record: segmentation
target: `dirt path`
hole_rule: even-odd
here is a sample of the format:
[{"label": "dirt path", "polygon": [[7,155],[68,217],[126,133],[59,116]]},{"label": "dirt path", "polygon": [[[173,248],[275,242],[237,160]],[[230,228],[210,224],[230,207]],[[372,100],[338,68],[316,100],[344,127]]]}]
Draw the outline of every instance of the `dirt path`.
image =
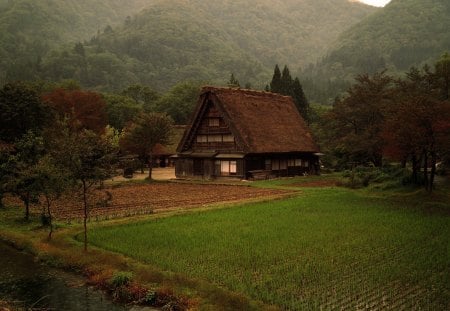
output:
[{"label": "dirt path", "polygon": [[[152,171],[152,179],[157,180],[169,180],[174,179],[176,178],[175,174],[175,170],[172,166],[167,168],[154,168]],[[132,178],[125,178],[122,176],[115,176],[115,177],[111,179],[111,181],[116,182],[128,181],[133,180],[143,180],[148,177],[148,170],[145,170],[143,174],[139,171],[134,173]]]}]

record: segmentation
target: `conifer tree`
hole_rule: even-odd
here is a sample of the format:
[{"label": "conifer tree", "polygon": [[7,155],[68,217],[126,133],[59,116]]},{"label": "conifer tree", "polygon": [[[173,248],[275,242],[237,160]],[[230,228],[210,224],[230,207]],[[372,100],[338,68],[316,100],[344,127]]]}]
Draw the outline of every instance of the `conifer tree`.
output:
[{"label": "conifer tree", "polygon": [[296,106],[303,118],[307,121],[309,120],[308,112],[309,108],[309,104],[305,95],[301,84],[299,80],[296,76],[292,84],[292,95],[294,102]]},{"label": "conifer tree", "polygon": [[228,82],[228,86],[231,87],[240,87],[240,85],[239,81],[235,78],[234,73],[231,73],[230,80]]},{"label": "conifer tree", "polygon": [[293,95],[292,92],[293,80],[290,74],[290,72],[286,64],[282,72],[281,81],[281,86],[280,93],[284,95],[288,95],[292,96]]},{"label": "conifer tree", "polygon": [[[305,120],[308,121],[308,113],[309,105],[305,95],[301,84],[298,78],[292,79],[289,69],[285,64],[282,73],[281,73],[277,64],[274,70],[274,74],[272,80],[270,84],[270,91],[274,93],[278,93],[284,95],[292,97],[297,108],[300,113]],[[266,86],[266,90],[269,91],[269,86]]]},{"label": "conifer tree", "polygon": [[274,72],[271,83],[270,84],[270,91],[276,93],[281,93],[282,88],[281,83],[282,83],[281,78],[281,72],[278,66],[279,65],[276,65],[274,71]]}]

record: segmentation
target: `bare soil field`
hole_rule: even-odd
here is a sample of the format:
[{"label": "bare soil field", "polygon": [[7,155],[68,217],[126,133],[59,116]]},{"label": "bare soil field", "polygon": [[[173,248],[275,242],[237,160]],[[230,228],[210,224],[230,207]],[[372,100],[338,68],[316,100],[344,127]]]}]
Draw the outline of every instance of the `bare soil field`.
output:
[{"label": "bare soil field", "polygon": [[335,180],[329,179],[331,180],[317,180],[302,182],[301,183],[289,184],[289,186],[300,187],[332,187],[337,185],[338,181],[339,180]]},{"label": "bare soil field", "polygon": [[[117,187],[108,187],[98,191],[88,199],[91,205],[90,214],[90,220],[97,220],[165,212],[165,211],[189,209],[223,203],[282,197],[292,192],[283,190],[263,189],[245,186],[206,184],[168,183],[153,183],[151,184],[134,184]],[[52,210],[54,218],[62,220],[77,220],[83,218],[83,211],[81,198],[80,194],[72,194],[53,203]],[[16,198],[8,197],[4,201],[22,206],[21,202]],[[44,209],[44,205],[33,205],[33,211],[38,212]]]}]

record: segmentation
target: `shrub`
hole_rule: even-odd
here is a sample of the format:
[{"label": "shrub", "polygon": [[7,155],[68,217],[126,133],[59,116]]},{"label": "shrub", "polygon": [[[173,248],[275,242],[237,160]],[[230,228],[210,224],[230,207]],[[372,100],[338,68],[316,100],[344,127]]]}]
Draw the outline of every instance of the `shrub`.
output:
[{"label": "shrub", "polygon": [[372,183],[376,183],[380,184],[385,183],[393,184],[404,185],[410,184],[411,175],[408,169],[393,165],[387,165],[381,168],[369,167],[357,167],[352,171],[347,170],[343,172],[342,176],[350,179],[348,182],[344,183],[344,186],[352,188],[356,188],[367,187]]},{"label": "shrub", "polygon": [[132,279],[133,275],[131,272],[116,272],[113,276],[110,281],[110,285],[115,288],[121,287],[129,285]]}]

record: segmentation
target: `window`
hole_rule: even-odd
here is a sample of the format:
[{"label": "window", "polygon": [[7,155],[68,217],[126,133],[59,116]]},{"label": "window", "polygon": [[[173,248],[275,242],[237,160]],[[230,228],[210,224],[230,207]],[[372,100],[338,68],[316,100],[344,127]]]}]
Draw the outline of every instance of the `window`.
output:
[{"label": "window", "polygon": [[295,159],[295,166],[297,167],[301,167],[302,165],[302,160],[300,159]]},{"label": "window", "polygon": [[265,159],[265,170],[272,170],[272,168],[271,159]]},{"label": "window", "polygon": [[220,161],[220,168],[221,174],[222,176],[235,175],[237,172],[237,161],[233,161],[223,160],[224,161]]},{"label": "window", "polygon": [[212,127],[216,127],[220,126],[220,119],[218,118],[209,118],[208,125]]},{"label": "window", "polygon": [[284,170],[287,169],[287,163],[286,159],[281,159],[280,162],[280,170]]},{"label": "window", "polygon": [[196,141],[199,143],[206,143],[207,141],[207,135],[199,135],[196,137]]},{"label": "window", "polygon": [[230,174],[236,174],[237,172],[237,162],[235,161],[230,161]]},{"label": "window", "polygon": [[288,162],[288,167],[294,167],[295,165],[295,160],[293,159],[289,159]]},{"label": "window", "polygon": [[278,170],[280,169],[280,165],[279,160],[272,160],[272,170]]},{"label": "window", "polygon": [[308,168],[309,166],[309,161],[304,161],[304,167]]},{"label": "window", "polygon": [[209,135],[208,138],[208,142],[222,142],[222,135]]},{"label": "window", "polygon": [[224,134],[223,137],[223,142],[234,142],[234,136],[230,134]]}]

